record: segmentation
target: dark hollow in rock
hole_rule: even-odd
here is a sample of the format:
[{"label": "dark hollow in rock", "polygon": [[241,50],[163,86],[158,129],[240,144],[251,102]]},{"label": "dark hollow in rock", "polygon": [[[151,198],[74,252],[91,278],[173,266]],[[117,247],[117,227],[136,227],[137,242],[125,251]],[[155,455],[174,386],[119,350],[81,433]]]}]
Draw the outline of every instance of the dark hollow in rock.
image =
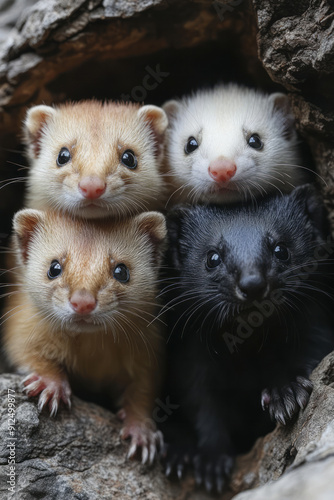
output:
[{"label": "dark hollow in rock", "polygon": [[[86,98],[117,99],[127,98],[160,105],[164,100],[219,81],[235,81],[259,87],[269,91],[285,90],[290,96],[299,132],[308,148],[319,177],[318,182],[328,209],[331,226],[334,231],[334,9],[331,0],[313,0],[268,2],[264,0],[201,0],[190,2],[183,0],[89,0],[41,0],[20,15],[16,29],[0,39],[0,156],[1,180],[20,177],[22,182],[2,182],[0,201],[0,245],[6,247],[13,213],[22,206],[26,162],[20,138],[21,122],[29,106],[43,102],[47,104]],[[37,413],[36,404],[20,393],[18,375],[3,375],[0,380],[2,399],[1,497],[6,493],[6,400],[8,387],[17,390],[17,490],[21,499],[44,498],[92,499],[114,497],[156,499],[183,498],[204,499],[207,495],[195,489],[192,479],[186,480],[181,486],[164,478],[158,466],[148,471],[138,463],[124,461],[126,447],[118,438],[119,425],[111,412],[75,398],[72,414],[62,411],[55,420]],[[329,498],[332,487],[334,440],[333,412],[334,357],[330,354],[314,372],[313,380],[315,388],[309,404],[294,423],[286,427],[278,426],[272,434],[258,440],[249,454],[239,458],[229,491],[222,498],[229,498],[248,488],[256,489],[235,496],[239,500]],[[158,72],[156,88],[148,90],[143,85],[148,71]],[[6,3],[11,8],[19,2],[13,0]]]}]

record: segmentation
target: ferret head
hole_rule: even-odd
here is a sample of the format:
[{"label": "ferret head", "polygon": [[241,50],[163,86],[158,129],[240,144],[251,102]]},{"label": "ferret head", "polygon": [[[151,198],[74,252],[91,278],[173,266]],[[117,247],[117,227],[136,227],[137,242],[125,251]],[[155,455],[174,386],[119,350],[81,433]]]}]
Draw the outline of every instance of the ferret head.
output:
[{"label": "ferret head", "polygon": [[155,297],[158,268],[161,256],[161,248],[166,232],[164,216],[157,212],[146,212],[120,223],[109,224],[101,222],[94,224],[80,219],[75,221],[70,218],[51,213],[27,209],[16,213],[14,220],[14,231],[17,253],[23,276],[22,280],[24,288],[40,313],[50,325],[67,332],[79,333],[101,330],[108,331],[112,330],[136,332],[134,321],[151,321]]},{"label": "ferret head", "polygon": [[175,286],[176,294],[175,303],[179,303],[196,317],[201,314],[216,321],[225,321],[232,318],[235,313],[254,306],[254,301],[277,302],[279,308],[281,303],[288,304],[295,291],[305,297],[318,287],[324,276],[324,265],[331,251],[323,247],[325,236],[323,207],[311,186],[306,185],[296,188],[291,194],[276,197],[262,202],[258,206],[210,207],[197,207],[186,209],[179,209],[171,213],[168,223],[171,261],[178,274]]},{"label": "ferret head", "polygon": [[234,85],[216,87],[211,91],[200,91],[194,95],[178,101],[169,101],[163,107],[168,115],[170,123],[167,134],[167,159],[170,173],[174,181],[175,195],[185,193],[189,202],[203,202],[224,203],[241,199],[258,197],[274,190],[289,192],[302,178],[301,169],[296,166],[300,162],[297,145],[297,138],[287,96],[280,93],[269,95]]},{"label": "ferret head", "polygon": [[77,216],[92,218],[126,215],[142,212],[154,205],[162,190],[162,181],[159,169],[162,155],[164,133],[168,123],[166,114],[162,109],[155,106],[141,106],[132,104],[102,103],[90,101],[59,106],[55,108],[42,105],[33,107],[28,111],[24,126],[24,136],[31,165],[31,170],[28,179],[28,203],[30,207],[40,209],[58,209]]}]

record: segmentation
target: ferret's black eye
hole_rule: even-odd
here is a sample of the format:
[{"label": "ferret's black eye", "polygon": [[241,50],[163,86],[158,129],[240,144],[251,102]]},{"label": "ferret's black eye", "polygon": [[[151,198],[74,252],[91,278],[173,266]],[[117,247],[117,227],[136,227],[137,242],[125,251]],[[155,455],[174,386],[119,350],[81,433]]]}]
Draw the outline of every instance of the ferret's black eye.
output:
[{"label": "ferret's black eye", "polygon": [[53,279],[56,278],[61,275],[62,271],[62,269],[61,265],[58,260],[53,260],[51,263],[50,267],[47,274],[49,279]]},{"label": "ferret's black eye", "polygon": [[135,169],[137,166],[137,159],[133,151],[129,150],[126,150],[122,155],[121,160],[124,165],[128,168],[131,169]]},{"label": "ferret's black eye", "polygon": [[259,150],[263,148],[263,144],[258,134],[253,134],[249,137],[248,141],[248,145],[253,148]]},{"label": "ferret's black eye", "polygon": [[187,142],[185,146],[185,153],[188,154],[192,153],[195,150],[199,147],[198,143],[194,137],[190,137]]},{"label": "ferret's black eye", "polygon": [[274,254],[277,259],[281,261],[288,261],[290,258],[290,254],[289,250],[284,244],[280,243],[276,245],[274,249]]},{"label": "ferret's black eye", "polygon": [[71,156],[70,152],[67,148],[63,147],[60,151],[57,158],[57,165],[61,167],[62,166],[66,164],[71,160]]},{"label": "ferret's black eye", "polygon": [[208,269],[212,269],[220,265],[221,263],[221,259],[220,255],[216,252],[214,251],[210,251],[209,253],[208,251],[206,265]]},{"label": "ferret's black eye", "polygon": [[129,281],[130,277],[130,275],[129,270],[125,264],[121,263],[115,267],[113,274],[113,277],[117,280],[122,283],[125,283]]}]

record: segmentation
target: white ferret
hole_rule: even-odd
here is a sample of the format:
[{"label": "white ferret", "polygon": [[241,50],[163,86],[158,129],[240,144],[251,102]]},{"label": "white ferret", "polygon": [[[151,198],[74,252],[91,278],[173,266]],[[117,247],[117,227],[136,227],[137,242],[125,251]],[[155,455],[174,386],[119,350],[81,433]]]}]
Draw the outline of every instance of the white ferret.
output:
[{"label": "white ferret", "polygon": [[159,209],[164,206],[164,182],[160,169],[163,156],[164,135],[168,124],[167,116],[161,108],[151,105],[141,106],[137,104],[108,102],[104,103],[92,100],[65,104],[53,107],[43,105],[35,106],[28,110],[24,125],[24,136],[30,167],[27,190],[26,207],[43,210],[56,209],[77,216],[89,218],[124,216],[146,211]]},{"label": "white ferret", "polygon": [[299,167],[301,161],[297,136],[294,126],[294,119],[291,113],[287,96],[279,92],[270,95],[234,84],[216,86],[213,90],[201,90],[190,96],[166,102],[163,107],[169,118],[166,145],[166,167],[172,187],[170,194],[170,202],[209,202],[221,204],[263,196],[272,191],[288,192],[306,179],[303,167]]},{"label": "white ferret", "polygon": [[152,322],[155,312],[158,272],[166,232],[165,217],[157,212],[147,212],[125,220],[121,223],[104,219],[97,221],[74,219],[64,214],[26,209],[17,213],[14,219],[14,244],[16,260],[14,293],[10,294],[4,316],[4,346],[9,360],[18,370],[27,374],[24,384],[28,396],[39,396],[38,409],[49,406],[51,414],[55,414],[61,401],[70,407],[71,385],[75,384],[92,391],[104,391],[121,407],[120,414],[124,420],[122,438],[131,438],[130,457],[140,448],[143,462],[154,459],[161,437],[151,417],[164,366],[163,340],[158,322]]}]

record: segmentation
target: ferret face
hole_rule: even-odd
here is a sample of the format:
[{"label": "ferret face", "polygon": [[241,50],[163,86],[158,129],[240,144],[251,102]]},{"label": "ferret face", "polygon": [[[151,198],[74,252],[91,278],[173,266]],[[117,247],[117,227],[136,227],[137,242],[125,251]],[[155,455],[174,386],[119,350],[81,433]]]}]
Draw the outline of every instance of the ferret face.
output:
[{"label": "ferret face", "polygon": [[163,110],[154,106],[142,106],[112,103],[104,104],[92,101],[87,101],[53,108],[46,106],[37,106],[29,110],[25,124],[25,138],[31,163],[31,169],[28,181],[28,203],[31,208],[44,209],[58,209],[76,216],[91,218],[128,215],[145,211],[161,197],[162,181],[159,169],[164,132],[167,126],[167,118]]},{"label": "ferret face", "polygon": [[23,281],[24,287],[42,316],[53,326],[66,332],[78,333],[115,330],[123,331],[126,336],[136,331],[134,322],[138,317],[147,322],[151,321],[152,306],[150,304],[154,302],[159,259],[159,248],[165,236],[165,226],[164,217],[155,211],[139,215],[121,225],[95,224],[63,218],[54,213],[48,214],[33,210],[23,210],[16,215],[14,225],[24,276]]},{"label": "ferret face", "polygon": [[295,292],[304,296],[310,294],[310,282],[314,291],[321,280],[322,260],[326,258],[326,251],[321,247],[324,243],[321,231],[323,221],[322,206],[313,191],[307,185],[296,189],[289,195],[272,199],[256,206],[227,208],[199,207],[187,210],[176,211],[169,223],[169,234],[174,265],[179,275],[175,285],[176,296],[175,303],[184,301],[184,306],[189,308],[189,314],[200,315],[222,322],[231,317],[236,313],[253,306],[255,301],[279,300],[287,304]]},{"label": "ferret face", "polygon": [[241,199],[258,197],[275,190],[288,192],[302,179],[301,170],[297,168],[299,158],[296,133],[293,127],[293,119],[289,110],[287,98],[284,94],[265,95],[246,88],[231,85],[218,87],[210,91],[201,91],[194,95],[179,101],[169,101],[163,106],[169,117],[170,124],[167,135],[167,158],[170,172],[174,181],[175,195],[185,193],[189,202],[204,202],[223,203]]}]

